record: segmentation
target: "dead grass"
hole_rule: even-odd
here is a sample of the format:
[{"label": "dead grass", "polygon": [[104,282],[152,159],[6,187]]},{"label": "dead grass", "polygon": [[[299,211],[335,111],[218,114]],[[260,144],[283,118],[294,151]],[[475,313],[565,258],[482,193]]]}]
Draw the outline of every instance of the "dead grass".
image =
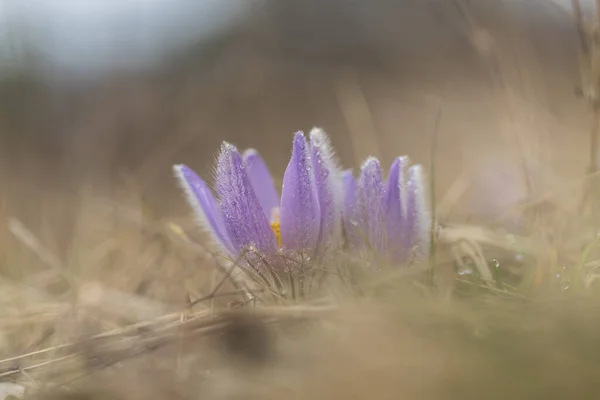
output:
[{"label": "dead grass", "polygon": [[[57,198],[40,191],[37,219],[5,206],[2,217],[6,227],[0,243],[4,255],[0,285],[0,379],[17,382],[27,388],[28,397],[73,396],[80,398],[209,398],[213,399],[328,398],[364,399],[369,397],[419,399],[466,399],[484,396],[494,399],[543,397],[552,398],[587,397],[599,390],[594,339],[600,328],[594,284],[600,260],[593,219],[578,207],[577,194],[587,181],[560,183],[555,190],[533,196],[494,223],[454,220],[451,211],[469,184],[465,174],[438,203],[433,264],[374,271],[344,254],[323,269],[329,278],[313,296],[285,298],[258,284],[249,289],[237,280],[243,273],[208,246],[186,213],[177,218],[152,212],[134,187],[105,195],[83,189]],[[47,222],[60,200],[72,205],[69,228]],[[505,230],[504,217],[525,221],[519,234]],[[15,203],[14,193],[6,193],[7,203]]]},{"label": "dead grass", "polygon": [[[355,279],[349,288],[335,274],[318,296],[281,302],[277,297],[261,296],[267,288],[255,287],[254,301],[248,301],[247,292],[231,281],[230,263],[201,245],[203,238],[185,219],[154,218],[134,201],[107,201],[82,192],[75,218],[77,222],[66,259],[59,257],[43,239],[54,235],[42,227],[36,232],[14,216],[6,216],[9,235],[5,265],[18,262],[19,269],[7,268],[0,282],[0,378],[26,385],[30,396],[55,391],[77,393],[104,391],[120,398],[154,397],[207,398],[362,398],[373,396],[396,399],[399,392],[406,398],[470,398],[484,390],[489,398],[526,398],[524,393],[560,398],[582,395],[595,388],[595,359],[584,351],[597,329],[597,302],[590,287],[599,258],[584,218],[559,202],[557,193],[543,197],[552,207],[529,211],[539,203],[533,200],[518,211],[533,224],[519,236],[489,226],[445,223],[437,227],[433,286],[424,276],[430,266],[355,274],[363,267],[345,256],[338,260]],[[472,273],[456,275],[470,269]]]}]

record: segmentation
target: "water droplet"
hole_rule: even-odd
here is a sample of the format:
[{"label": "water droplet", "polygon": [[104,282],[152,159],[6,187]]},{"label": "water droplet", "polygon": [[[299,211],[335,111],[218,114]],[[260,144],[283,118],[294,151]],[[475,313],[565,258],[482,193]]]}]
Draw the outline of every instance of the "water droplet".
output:
[{"label": "water droplet", "polygon": [[493,259],[492,262],[491,262],[494,268],[499,269],[500,267],[500,263],[497,259]]},{"label": "water droplet", "polygon": [[240,166],[240,169],[245,169],[245,165],[243,162]]},{"label": "water droplet", "polygon": [[474,272],[473,268],[468,267],[466,266],[462,266],[464,267],[459,267],[459,269],[457,273],[462,276],[468,275],[472,275]]}]

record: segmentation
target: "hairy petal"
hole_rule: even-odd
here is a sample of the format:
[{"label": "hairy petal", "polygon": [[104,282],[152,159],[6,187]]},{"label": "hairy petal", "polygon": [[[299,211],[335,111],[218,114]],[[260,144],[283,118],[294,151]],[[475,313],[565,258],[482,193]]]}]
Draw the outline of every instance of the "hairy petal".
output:
[{"label": "hairy petal", "polygon": [[406,222],[406,191],[405,178],[409,161],[408,157],[397,157],[392,164],[389,171],[384,200],[386,230],[388,250],[389,255],[392,261],[397,262],[403,262],[408,258],[410,245]]},{"label": "hairy petal", "polygon": [[212,239],[222,246],[227,252],[231,254],[233,250],[230,240],[224,225],[223,216],[215,198],[211,190],[206,183],[192,169],[185,165],[180,164],[173,166],[173,171],[186,196],[188,202],[192,208],[195,216],[202,227],[210,233]]},{"label": "hairy petal", "polygon": [[280,207],[279,206],[279,196],[275,187],[273,179],[265,162],[256,150],[252,149],[248,149],[243,154],[243,160],[246,166],[247,173],[255,193],[266,217],[270,220],[273,209]]},{"label": "hairy petal", "polygon": [[259,202],[247,173],[242,157],[234,145],[224,142],[217,161],[216,180],[217,191],[220,197],[225,227],[234,249],[239,252],[246,247],[253,246],[259,251],[265,254],[275,253],[277,248],[274,234]]},{"label": "hairy petal", "polygon": [[380,163],[376,158],[371,157],[366,160],[361,169],[361,174],[357,186],[356,220],[357,220],[360,235],[367,240],[368,245],[375,251],[382,253],[385,249],[385,216],[383,204],[384,188],[385,190]]},{"label": "hairy petal", "polygon": [[425,182],[421,165],[414,165],[409,169],[407,187],[407,230],[410,235],[409,244],[417,259],[422,259],[428,256],[430,249],[430,240],[431,216],[427,204]]},{"label": "hairy petal", "polygon": [[318,241],[320,226],[320,210],[312,164],[306,141],[302,131],[294,135],[292,156],[284,174],[281,202],[281,238],[284,247],[291,250],[307,250],[312,254]]},{"label": "hairy petal", "polygon": [[342,215],[347,241],[352,248],[360,244],[359,236],[356,230],[356,181],[353,175],[353,170],[345,170],[342,174],[343,196],[343,202]]},{"label": "hairy petal", "polygon": [[342,228],[341,224],[342,204],[342,191],[338,166],[328,137],[321,129],[315,128],[310,132],[310,143],[312,162],[315,178],[316,187],[320,210],[320,229],[318,247],[318,254],[323,255],[329,251],[338,247],[341,242],[341,238]]}]

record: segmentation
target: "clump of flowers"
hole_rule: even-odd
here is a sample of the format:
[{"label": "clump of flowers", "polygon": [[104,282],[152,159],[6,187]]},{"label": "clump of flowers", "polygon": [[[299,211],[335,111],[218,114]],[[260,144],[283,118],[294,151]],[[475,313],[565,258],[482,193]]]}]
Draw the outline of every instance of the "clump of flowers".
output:
[{"label": "clump of flowers", "polygon": [[206,182],[186,165],[174,165],[174,171],[199,221],[225,253],[235,258],[249,249],[255,251],[268,258],[283,252],[301,254],[307,258],[321,259],[340,247],[342,240],[341,207],[343,198],[339,170],[327,136],[321,129],[312,129],[308,142],[303,133],[299,132],[294,135],[291,159],[284,173],[281,196],[277,192],[273,179],[263,159],[255,149],[249,149],[241,153],[232,144],[224,142],[218,157],[214,185],[218,196],[217,200]]},{"label": "clump of flowers", "polygon": [[406,262],[412,255],[423,258],[429,250],[429,233],[430,217],[427,210],[422,168],[417,165],[408,168],[408,157],[398,157],[391,166],[387,180],[384,181],[379,161],[374,158],[366,159],[356,180],[350,171],[341,172],[328,138],[322,130],[314,128],[307,139],[301,131],[294,134],[291,159],[285,171],[280,196],[265,162],[256,150],[250,148],[241,154],[233,144],[223,142],[217,161],[214,186],[218,198],[205,181],[186,165],[174,165],[174,171],[197,218],[223,252],[233,258],[252,254],[249,264],[253,270],[284,268],[276,256],[301,255],[304,260],[319,261],[332,255],[342,247],[344,240],[351,251],[370,249],[396,263]]},{"label": "clump of flowers", "polygon": [[342,179],[344,190],[343,218],[347,241],[351,248],[361,250],[368,249],[383,257],[392,264],[404,264],[411,260],[422,259],[429,254],[431,219],[427,204],[423,173],[420,165],[409,166],[409,157],[397,157],[390,167],[387,179],[384,181],[380,161],[371,156],[362,165],[357,181],[350,170],[344,171]]}]

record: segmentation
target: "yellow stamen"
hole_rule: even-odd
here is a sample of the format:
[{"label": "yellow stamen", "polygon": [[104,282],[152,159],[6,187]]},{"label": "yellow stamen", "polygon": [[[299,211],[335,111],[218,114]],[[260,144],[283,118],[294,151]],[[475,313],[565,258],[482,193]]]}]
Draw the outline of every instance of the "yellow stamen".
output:
[{"label": "yellow stamen", "polygon": [[271,210],[271,221],[270,225],[275,235],[279,247],[282,247],[281,235],[280,224],[280,216],[279,209],[278,207]]},{"label": "yellow stamen", "polygon": [[270,224],[273,231],[277,240],[278,245],[281,247],[282,247],[281,236],[280,227],[280,223],[279,221],[275,221]]}]

